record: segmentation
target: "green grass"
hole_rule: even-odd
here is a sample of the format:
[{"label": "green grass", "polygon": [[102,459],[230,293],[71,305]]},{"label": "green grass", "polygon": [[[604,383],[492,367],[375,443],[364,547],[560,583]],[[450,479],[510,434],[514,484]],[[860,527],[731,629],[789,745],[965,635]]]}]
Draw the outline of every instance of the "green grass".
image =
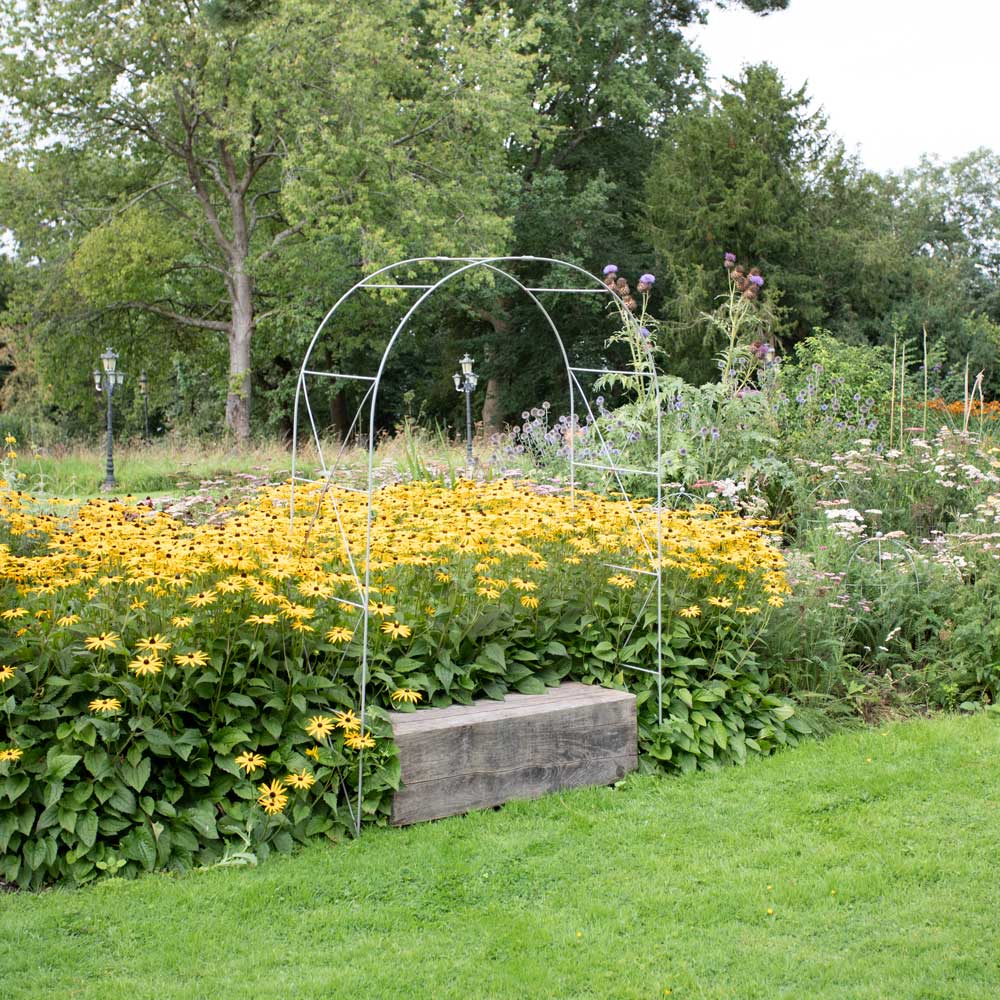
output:
[{"label": "green grass", "polygon": [[218,869],[177,877],[153,875],[132,883],[115,880],[82,889],[0,897],[0,998],[74,998],[101,1000],[380,998],[654,998],[777,998],[989,998],[1000,990],[1000,879],[1000,724],[994,716],[909,722],[830,738],[739,769],[672,779],[633,778],[617,789],[583,790],[409,829],[373,831],[357,842],[314,849],[251,869]]}]

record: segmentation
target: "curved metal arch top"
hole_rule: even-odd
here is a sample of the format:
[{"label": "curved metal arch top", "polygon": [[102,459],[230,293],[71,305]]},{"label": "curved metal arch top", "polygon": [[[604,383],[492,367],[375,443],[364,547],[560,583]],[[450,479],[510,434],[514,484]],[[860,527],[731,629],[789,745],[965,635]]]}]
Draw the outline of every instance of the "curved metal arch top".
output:
[{"label": "curved metal arch top", "polygon": [[[391,351],[415,314],[433,294],[466,274],[481,268],[514,285],[537,307],[553,335],[565,370],[570,402],[570,428],[576,427],[576,401],[579,396],[599,441],[602,463],[577,461],[574,432],[568,435],[569,487],[571,503],[575,503],[577,468],[600,470],[614,477],[654,569],[647,574],[652,581],[638,616],[640,620],[655,594],[657,653],[657,670],[626,664],[619,666],[656,676],[659,719],[662,723],[663,687],[663,661],[662,512],[663,504],[661,395],[650,345],[644,344],[646,368],[626,372],[574,367],[552,312],[538,297],[543,294],[605,295],[621,303],[621,295],[597,276],[573,263],[554,258],[529,256],[463,257],[429,256],[402,260],[378,269],[348,289],[325,314],[307,346],[298,375],[293,415],[292,470],[289,517],[295,521],[295,484],[316,480],[298,475],[298,444],[301,412],[304,407],[321,464],[325,495],[352,434],[367,414],[367,509],[364,553],[360,568],[351,547],[334,497],[333,504],[348,564],[355,579],[358,600],[356,604],[361,627],[362,651],[359,713],[362,729],[365,725],[368,679],[370,566],[372,542],[376,411],[381,383]],[[374,375],[325,371],[309,367],[313,352],[341,308],[359,292],[371,290],[418,291],[417,299],[404,310],[384,349]],[[656,463],[652,469],[618,467],[578,376],[582,375],[619,375],[646,379],[655,405]],[[355,380],[368,385],[332,466],[327,465],[317,424],[309,401],[307,378]],[[652,545],[646,537],[642,523],[623,484],[622,475],[647,475],[655,486],[655,538]],[[530,287],[509,271],[506,266],[522,262],[546,264],[582,277],[578,287]],[[387,280],[400,270],[444,265],[448,270],[435,280],[424,282],[396,282]],[[357,806],[354,818],[356,832],[360,833],[363,774],[363,750],[359,760]]]}]

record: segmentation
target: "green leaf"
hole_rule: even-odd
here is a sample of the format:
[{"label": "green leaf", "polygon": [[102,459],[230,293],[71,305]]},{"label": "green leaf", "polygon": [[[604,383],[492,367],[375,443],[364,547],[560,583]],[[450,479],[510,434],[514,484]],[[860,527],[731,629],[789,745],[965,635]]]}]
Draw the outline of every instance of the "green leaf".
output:
[{"label": "green leaf", "polygon": [[151,764],[149,758],[144,758],[135,766],[127,763],[122,766],[122,772],[125,782],[133,789],[138,792],[143,789],[150,776],[151,770]]},{"label": "green leaf", "polygon": [[544,682],[534,676],[528,676],[517,682],[514,686],[519,693],[532,695],[544,694],[546,690]]},{"label": "green leaf", "polygon": [[49,755],[47,759],[47,767],[46,776],[51,779],[57,781],[61,780],[70,774],[82,758],[82,755],[54,753]]},{"label": "green leaf", "polygon": [[75,833],[80,842],[88,849],[93,846],[96,841],[98,829],[98,818],[96,812],[89,810],[88,811],[78,815],[76,821]]}]

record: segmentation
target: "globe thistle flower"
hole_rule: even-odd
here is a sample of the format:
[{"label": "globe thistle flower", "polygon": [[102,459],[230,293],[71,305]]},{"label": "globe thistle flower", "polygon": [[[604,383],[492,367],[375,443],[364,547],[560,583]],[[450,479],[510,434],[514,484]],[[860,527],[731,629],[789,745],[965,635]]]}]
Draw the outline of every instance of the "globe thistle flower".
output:
[{"label": "globe thistle flower", "polygon": [[749,277],[749,282],[757,288],[763,287],[764,283],[764,279],[758,272],[757,274],[751,273]]},{"label": "globe thistle flower", "polygon": [[610,275],[616,275],[618,271],[618,266],[614,264],[607,264],[603,269],[603,275],[606,277]]},{"label": "globe thistle flower", "polygon": [[726,252],[724,255],[724,265],[727,270],[730,270],[734,268],[736,263],[736,255],[730,252]]},{"label": "globe thistle flower", "polygon": [[655,276],[649,273],[646,273],[641,276],[638,282],[637,288],[639,292],[646,292],[652,287],[655,282]]}]

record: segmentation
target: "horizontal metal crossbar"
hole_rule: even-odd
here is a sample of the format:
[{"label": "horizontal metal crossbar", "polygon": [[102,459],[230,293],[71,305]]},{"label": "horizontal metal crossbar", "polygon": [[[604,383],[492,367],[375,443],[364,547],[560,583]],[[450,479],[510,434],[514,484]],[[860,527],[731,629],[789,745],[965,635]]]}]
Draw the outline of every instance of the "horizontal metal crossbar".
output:
[{"label": "horizontal metal crossbar", "polygon": [[375,377],[363,375],[313,370],[304,370],[303,374],[323,377],[364,381],[372,382],[376,381]]},{"label": "horizontal metal crossbar", "polygon": [[637,665],[625,664],[618,664],[619,668],[625,669],[634,670],[656,676],[661,676],[659,671],[641,667]]},{"label": "horizontal metal crossbar", "polygon": [[636,376],[641,377],[655,377],[656,372],[632,371],[586,368],[570,366],[568,370],[578,373],[589,373],[603,375]]},{"label": "horizontal metal crossbar", "polygon": [[593,463],[575,461],[573,464],[577,467],[618,473],[644,475],[647,476],[656,477],[658,473],[654,470],[640,469],[625,467],[610,466]]},{"label": "horizontal metal crossbar", "polygon": [[607,294],[611,290],[605,287],[601,288],[564,288],[542,287],[530,287],[525,290],[532,293],[552,292],[556,293],[579,294]]},{"label": "horizontal metal crossbar", "polygon": [[609,568],[617,569],[641,575],[653,576],[654,577],[658,576],[657,572],[608,562],[604,562],[601,564]]},{"label": "horizontal metal crossbar", "polygon": [[334,598],[338,604],[345,604],[357,608],[361,610],[365,610],[364,606],[360,603],[342,598]]},{"label": "horizontal metal crossbar", "polygon": [[358,287],[368,289],[429,289],[435,287],[433,284],[379,284],[363,284]]}]

